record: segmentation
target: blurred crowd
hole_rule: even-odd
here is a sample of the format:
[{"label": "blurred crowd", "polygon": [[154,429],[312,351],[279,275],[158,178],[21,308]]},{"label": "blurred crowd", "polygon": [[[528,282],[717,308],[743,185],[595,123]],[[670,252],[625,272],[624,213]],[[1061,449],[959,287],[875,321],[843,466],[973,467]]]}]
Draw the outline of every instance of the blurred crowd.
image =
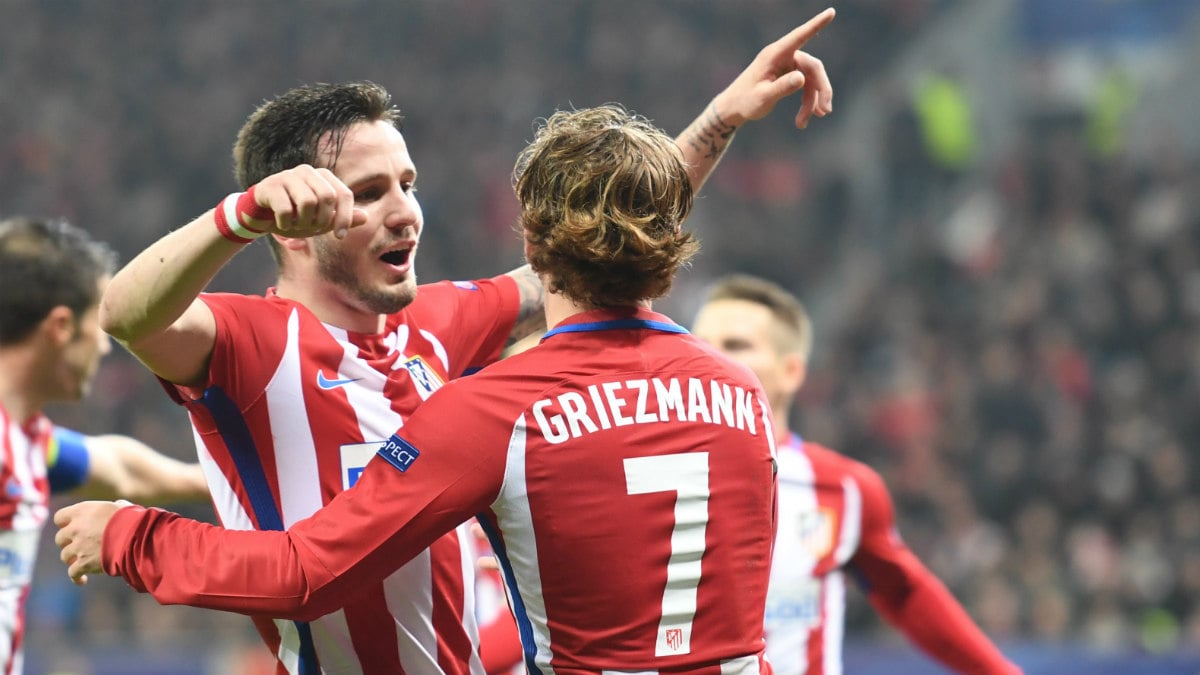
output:
[{"label": "blurred crowd", "polygon": [[[930,134],[930,102],[914,96],[890,99],[885,137],[874,159],[887,180],[875,194],[883,220],[864,223],[852,165],[822,140],[846,109],[800,133],[784,109],[744,130],[698,201],[692,223],[704,245],[700,260],[663,307],[685,323],[706,280],[730,270],[757,273],[785,284],[809,304],[819,331],[812,371],[798,406],[799,432],[878,468],[894,493],[902,535],[998,641],[1078,642],[1105,649],[1200,650],[1200,415],[1200,177],[1197,154],[1168,137],[1147,153],[1097,132],[1088,111],[1021,111],[1019,140],[983,157]],[[560,108],[619,101],[673,131],[681,128],[760,48],[824,6],[817,3],[610,0],[605,2],[330,2],[180,3],[51,1],[0,3],[0,212],[64,216],[111,242],[125,259],[234,190],[228,153],[238,126],[257,103],[302,82],[371,79],[390,88],[403,112],[427,223],[418,265],[422,280],[492,275],[520,263],[509,171],[535,120]],[[154,645],[251,642],[248,623],[196,610],[161,608],[106,579],[75,590],[47,544],[31,606],[30,644]],[[809,47],[823,59],[844,106],[925,28],[960,4],[943,0],[845,0],[832,27]],[[56,412],[57,421],[87,431],[127,432],[182,458],[193,453],[185,418],[138,363],[121,353],[110,356],[88,401]],[[252,247],[216,280],[219,288],[262,291],[273,274],[264,248]],[[859,601],[850,615],[849,634],[896,637]]]}]

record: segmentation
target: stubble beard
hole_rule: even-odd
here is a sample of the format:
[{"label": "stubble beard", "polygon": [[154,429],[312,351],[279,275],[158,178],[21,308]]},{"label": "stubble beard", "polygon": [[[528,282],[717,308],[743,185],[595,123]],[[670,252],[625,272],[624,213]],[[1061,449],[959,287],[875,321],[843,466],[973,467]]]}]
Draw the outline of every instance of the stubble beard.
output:
[{"label": "stubble beard", "polygon": [[413,302],[417,294],[415,272],[414,270],[401,285],[382,288],[374,288],[364,285],[354,272],[354,263],[342,248],[321,239],[313,240],[318,266],[318,271],[322,278],[349,293],[364,309],[377,314],[392,314],[400,311]]}]

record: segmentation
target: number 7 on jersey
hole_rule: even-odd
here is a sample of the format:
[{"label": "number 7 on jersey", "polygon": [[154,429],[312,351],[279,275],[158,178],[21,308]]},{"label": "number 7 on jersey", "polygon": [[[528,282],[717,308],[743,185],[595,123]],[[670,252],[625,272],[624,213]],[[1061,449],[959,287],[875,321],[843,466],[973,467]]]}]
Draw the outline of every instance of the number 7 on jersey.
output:
[{"label": "number 7 on jersey", "polygon": [[705,533],[708,520],[709,481],[708,452],[658,455],[624,459],[628,495],[674,491],[676,495],[670,553],[655,652],[656,657],[690,653],[690,640],[697,603],[697,590],[701,575],[701,564],[706,544]]}]

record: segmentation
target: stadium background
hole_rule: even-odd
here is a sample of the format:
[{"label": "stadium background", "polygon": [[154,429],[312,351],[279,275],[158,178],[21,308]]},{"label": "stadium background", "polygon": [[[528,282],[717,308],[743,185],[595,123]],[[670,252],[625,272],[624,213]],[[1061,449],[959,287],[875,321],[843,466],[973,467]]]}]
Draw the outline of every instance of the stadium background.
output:
[{"label": "stadium background", "polygon": [[[800,431],[880,469],[897,499],[901,533],[983,626],[1030,673],[1195,673],[1200,665],[1200,230],[1197,106],[1200,57],[1200,4],[1190,0],[844,0],[832,25],[809,48],[824,61],[836,87],[835,114],[800,133],[790,125],[796,101],[740,132],[690,219],[705,249],[660,309],[688,322],[706,282],[722,272],[749,271],[780,281],[807,302],[818,327],[816,352],[797,418]],[[676,132],[764,45],[825,6],[806,1],[458,0],[411,2],[208,2],[0,0],[0,213],[64,216],[114,244],[124,260],[233,190],[228,148],[239,125],[258,102],[302,82],[370,79],[390,87],[404,113],[427,223],[418,267],[423,281],[491,275],[520,263],[508,173],[536,118],[561,108],[618,101]],[[97,579],[83,592],[69,584],[47,533],[29,611],[30,671],[98,675],[254,673],[260,649],[244,618],[161,606],[109,579]],[[84,430],[131,433],[178,457],[194,456],[185,418],[139,365],[119,350],[107,359],[88,401],[51,410],[58,422]],[[853,595],[846,658],[849,673],[938,673]],[[273,275],[265,246],[242,253],[214,284],[222,290],[262,291]]]}]

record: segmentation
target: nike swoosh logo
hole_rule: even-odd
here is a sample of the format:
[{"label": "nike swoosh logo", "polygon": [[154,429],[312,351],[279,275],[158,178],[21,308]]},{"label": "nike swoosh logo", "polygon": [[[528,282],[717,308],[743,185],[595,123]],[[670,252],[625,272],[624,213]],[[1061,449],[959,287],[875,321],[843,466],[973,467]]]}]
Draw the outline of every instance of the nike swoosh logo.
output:
[{"label": "nike swoosh logo", "polygon": [[318,371],[317,381],[318,385],[321,389],[328,390],[334,389],[357,381],[362,378],[328,379],[326,378],[322,370]]}]

